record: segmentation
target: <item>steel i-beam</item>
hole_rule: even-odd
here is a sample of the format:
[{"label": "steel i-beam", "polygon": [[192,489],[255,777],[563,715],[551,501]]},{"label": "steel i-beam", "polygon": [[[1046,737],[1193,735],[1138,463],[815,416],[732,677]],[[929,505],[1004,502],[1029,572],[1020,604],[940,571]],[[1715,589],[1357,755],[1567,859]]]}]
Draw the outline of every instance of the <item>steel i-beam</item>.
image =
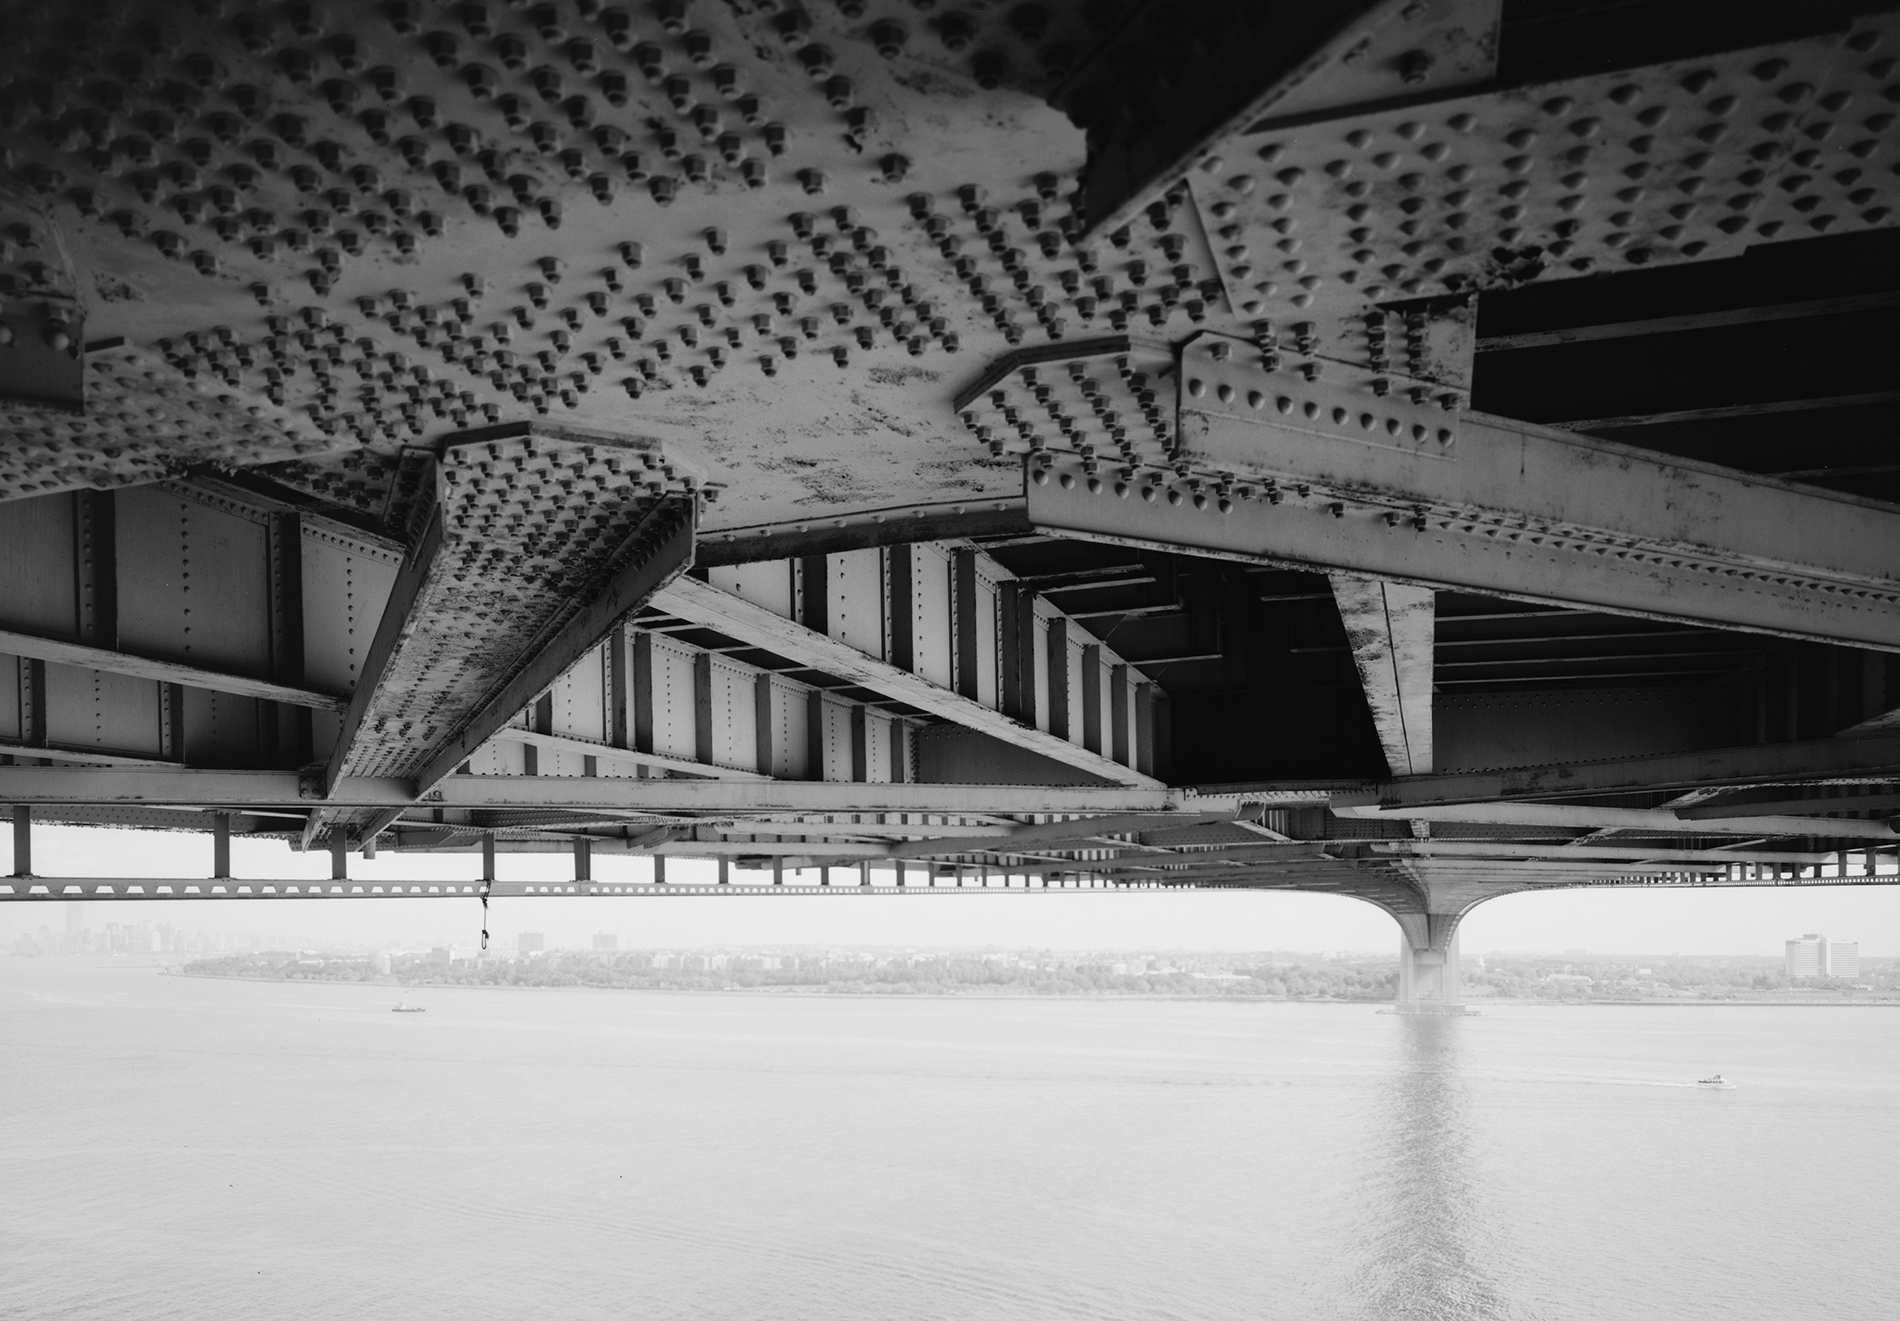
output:
[{"label": "steel i-beam", "polygon": [[1328,362],[1312,374],[1263,368],[1251,347],[1210,335],[1186,347],[1179,363],[1177,466],[1115,468],[1086,455],[1041,449],[1027,460],[1029,520],[1050,534],[1289,566],[1344,570],[1423,586],[1484,592],[1643,617],[1900,651],[1900,516],[1892,506],[1518,422],[1375,392],[1373,375]]}]

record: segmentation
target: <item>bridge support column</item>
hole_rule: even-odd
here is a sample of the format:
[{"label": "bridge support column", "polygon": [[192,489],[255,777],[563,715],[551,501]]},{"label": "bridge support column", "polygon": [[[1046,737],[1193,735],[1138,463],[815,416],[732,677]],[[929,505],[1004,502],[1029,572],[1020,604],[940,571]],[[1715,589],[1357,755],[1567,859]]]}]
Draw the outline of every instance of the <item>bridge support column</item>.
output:
[{"label": "bridge support column", "polygon": [[13,866],[12,877],[29,877],[33,875],[32,850],[32,808],[27,805],[15,805],[12,810]]},{"label": "bridge support column", "polygon": [[1401,928],[1399,982],[1395,1008],[1402,1013],[1464,1013],[1464,1005],[1460,974],[1457,935],[1459,914],[1395,914]]}]

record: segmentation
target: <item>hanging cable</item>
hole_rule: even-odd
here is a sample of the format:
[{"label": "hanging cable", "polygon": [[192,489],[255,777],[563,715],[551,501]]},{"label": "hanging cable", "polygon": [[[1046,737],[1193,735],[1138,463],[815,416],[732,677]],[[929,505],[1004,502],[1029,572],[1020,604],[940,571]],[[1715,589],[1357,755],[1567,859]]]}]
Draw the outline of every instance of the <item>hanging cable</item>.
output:
[{"label": "hanging cable", "polygon": [[488,927],[489,902],[495,877],[495,857],[494,834],[485,832],[482,837],[483,872],[480,896],[482,908],[482,925],[479,948],[484,952],[488,947],[490,935]]}]

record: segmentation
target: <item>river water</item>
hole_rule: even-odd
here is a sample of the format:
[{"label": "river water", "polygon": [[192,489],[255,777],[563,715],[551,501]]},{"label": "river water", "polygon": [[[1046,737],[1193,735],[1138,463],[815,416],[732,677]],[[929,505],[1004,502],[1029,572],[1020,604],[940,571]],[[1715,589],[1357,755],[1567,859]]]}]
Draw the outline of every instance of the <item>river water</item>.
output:
[{"label": "river water", "polygon": [[[1876,1008],[1486,1006],[1481,1017],[1445,1021],[1380,1015],[1367,1006],[1183,1001],[909,998],[502,989],[422,992],[426,1014],[393,1014],[390,989],[187,979],[137,965],[0,958],[0,1315],[27,1318],[774,1318],[1366,1318],[1888,1318],[1896,1315],[1894,1190],[1900,1181],[1900,1014]],[[1713,1069],[1739,1082],[1732,1092],[1688,1085]]]}]

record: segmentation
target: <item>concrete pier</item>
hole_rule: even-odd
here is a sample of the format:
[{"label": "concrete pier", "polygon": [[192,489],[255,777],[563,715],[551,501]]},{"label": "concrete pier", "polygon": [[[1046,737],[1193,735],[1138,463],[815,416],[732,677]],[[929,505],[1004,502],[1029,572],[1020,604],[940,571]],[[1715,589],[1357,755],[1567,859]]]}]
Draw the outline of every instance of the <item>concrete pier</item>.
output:
[{"label": "concrete pier", "polygon": [[1457,933],[1459,914],[1399,915],[1401,931],[1399,983],[1395,1006],[1399,1012],[1414,1014],[1462,1014],[1466,1012],[1460,974]]}]

